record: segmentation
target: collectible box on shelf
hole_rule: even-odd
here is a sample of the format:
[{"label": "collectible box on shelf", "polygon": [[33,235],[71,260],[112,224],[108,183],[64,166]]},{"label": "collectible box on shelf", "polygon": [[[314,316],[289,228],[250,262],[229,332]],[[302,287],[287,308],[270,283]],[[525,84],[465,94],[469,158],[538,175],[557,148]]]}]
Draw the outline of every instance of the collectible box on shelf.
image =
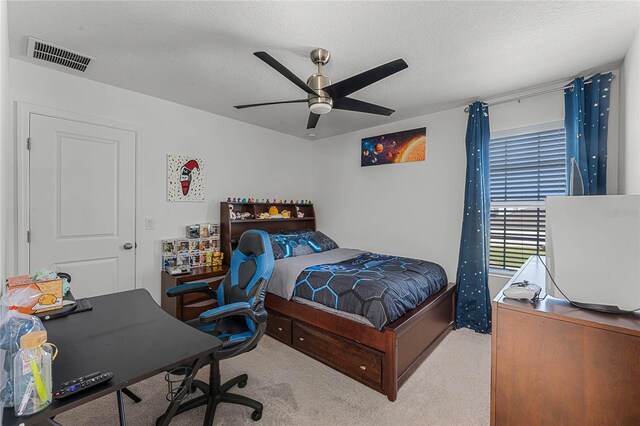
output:
[{"label": "collectible box on shelf", "polygon": [[186,227],[186,237],[189,238],[199,238],[200,236],[200,225],[190,225]]},{"label": "collectible box on shelf", "polygon": [[192,267],[207,266],[218,266],[222,264],[222,259],[223,255],[220,251],[220,238],[219,234],[220,228],[218,224],[200,224],[186,226],[186,238],[168,239],[162,241],[162,268],[165,270],[177,266],[188,266]]},{"label": "collectible box on shelf", "polygon": [[219,238],[220,224],[214,224],[204,223],[202,224],[190,225],[186,226],[185,237],[190,239],[193,238],[209,238],[207,237]]}]

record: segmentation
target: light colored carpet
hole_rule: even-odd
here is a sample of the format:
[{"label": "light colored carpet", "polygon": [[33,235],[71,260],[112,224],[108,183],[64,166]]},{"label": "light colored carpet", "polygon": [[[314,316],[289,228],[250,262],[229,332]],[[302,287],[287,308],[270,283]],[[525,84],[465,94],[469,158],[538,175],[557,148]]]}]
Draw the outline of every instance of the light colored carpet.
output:
[{"label": "light colored carpet", "polygon": [[[262,401],[265,406],[262,419],[256,423],[250,419],[251,409],[229,404],[218,405],[214,423],[220,425],[372,425],[489,425],[490,395],[490,336],[464,329],[451,332],[401,388],[396,402],[391,403],[384,396],[265,335],[255,351],[221,362],[222,382],[239,374],[249,373],[248,387],[231,391]],[[156,417],[162,414],[167,405],[165,395],[167,388],[162,374],[129,387],[144,399],[141,403],[135,404],[125,397],[127,421],[129,425],[154,425]],[[75,426],[117,425],[118,416],[115,393],[58,416],[56,420],[64,425]],[[174,417],[173,426],[202,425],[204,407]],[[199,377],[206,380],[209,370],[200,372]]]}]

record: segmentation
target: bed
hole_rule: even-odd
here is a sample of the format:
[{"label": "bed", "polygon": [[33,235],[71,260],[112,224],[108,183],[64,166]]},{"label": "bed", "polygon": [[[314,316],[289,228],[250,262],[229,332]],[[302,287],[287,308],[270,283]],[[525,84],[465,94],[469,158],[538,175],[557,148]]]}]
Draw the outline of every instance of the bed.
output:
[{"label": "bed", "polygon": [[[387,306],[388,318],[381,317],[380,310],[372,308],[370,303],[364,307],[350,301],[334,298],[326,290],[332,286],[335,293],[342,296],[349,291],[340,291],[353,285],[371,269],[382,274],[379,283],[384,281],[402,295],[390,301],[375,301],[381,303],[398,303],[413,296],[402,293],[421,285],[396,287],[400,280],[394,273],[398,262],[407,262],[406,258],[376,254],[353,249],[338,248],[334,250],[277,260],[268,290],[266,305],[269,315],[267,334],[383,394],[391,401],[396,401],[398,390],[454,326],[455,284],[446,281],[446,276],[439,266],[430,262],[411,259],[412,265],[402,268],[430,278],[423,281],[421,291],[409,305],[410,309],[395,311]],[[243,221],[231,220],[228,216],[228,203],[222,203],[221,210],[222,227],[221,246],[231,251],[235,240],[248,228],[263,229],[271,233],[307,229],[315,230],[315,219],[312,206],[306,205],[307,217],[314,218],[305,222],[280,220],[276,222],[265,220]],[[326,277],[337,269],[342,272],[357,268],[355,273],[343,273],[338,282]],[[326,297],[314,298],[309,295],[325,293]],[[444,283],[439,274],[444,274]]]}]

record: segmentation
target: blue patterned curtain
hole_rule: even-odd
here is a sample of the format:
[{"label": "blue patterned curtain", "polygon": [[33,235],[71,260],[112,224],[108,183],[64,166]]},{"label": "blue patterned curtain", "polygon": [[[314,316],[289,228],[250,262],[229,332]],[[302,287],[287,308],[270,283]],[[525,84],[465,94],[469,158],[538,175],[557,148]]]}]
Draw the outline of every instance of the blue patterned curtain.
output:
[{"label": "blue patterned curtain", "polygon": [[[567,87],[564,92],[565,102],[565,125],[567,149],[566,151],[567,177],[570,176],[571,157],[575,158],[581,173],[583,182],[585,195],[606,195],[607,145],[607,140],[610,94],[612,73],[602,74],[595,74],[586,85],[583,77],[576,78],[571,86]],[[567,185],[571,184],[567,178]]]},{"label": "blue patterned curtain", "polygon": [[466,171],[464,211],[457,277],[457,294],[456,327],[469,327],[477,332],[486,333],[491,332],[491,305],[488,287],[490,216],[489,154],[490,133],[488,107],[479,101],[469,106],[469,112],[466,137],[466,154],[467,162]]}]

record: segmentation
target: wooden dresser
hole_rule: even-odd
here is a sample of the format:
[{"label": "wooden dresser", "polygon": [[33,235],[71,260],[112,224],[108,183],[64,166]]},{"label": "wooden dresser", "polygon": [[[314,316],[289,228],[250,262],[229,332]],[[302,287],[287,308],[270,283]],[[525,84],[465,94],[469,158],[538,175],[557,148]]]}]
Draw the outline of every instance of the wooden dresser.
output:
[{"label": "wooden dresser", "polygon": [[173,276],[164,270],[161,274],[161,308],[171,315],[182,321],[186,321],[197,318],[202,312],[217,307],[217,301],[202,293],[194,293],[181,296],[169,297],[165,294],[167,289],[184,284],[203,281],[208,282],[211,289],[216,291],[220,283],[224,278],[229,270],[228,266],[224,265],[220,266],[208,266],[193,268],[189,274]]},{"label": "wooden dresser", "polygon": [[[491,401],[491,425],[640,425],[640,314],[617,315],[594,312],[575,307],[565,301],[549,297],[535,303],[505,299],[501,291],[492,303],[493,311]],[[541,286],[544,294],[545,268],[537,257],[531,257],[506,285],[526,279]]]}]

